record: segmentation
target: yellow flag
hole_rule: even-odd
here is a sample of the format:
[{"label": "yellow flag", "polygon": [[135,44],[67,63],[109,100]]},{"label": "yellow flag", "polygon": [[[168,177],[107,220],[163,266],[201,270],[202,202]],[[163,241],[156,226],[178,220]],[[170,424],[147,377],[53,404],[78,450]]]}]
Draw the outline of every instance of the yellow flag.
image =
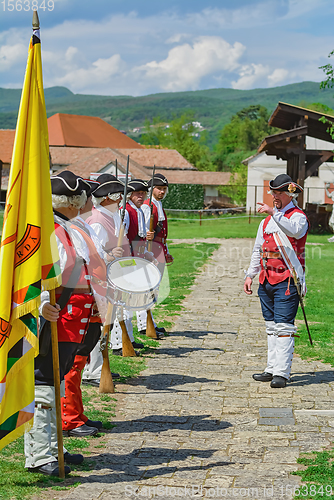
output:
[{"label": "yellow flag", "polygon": [[41,289],[51,290],[61,284],[58,252],[54,232],[49,164],[49,150],[47,121],[43,85],[41,56],[40,29],[34,30],[29,47],[28,58],[16,129],[4,217],[0,256],[0,449],[21,435],[31,426],[34,412],[34,358],[38,353],[38,333],[37,323]]}]

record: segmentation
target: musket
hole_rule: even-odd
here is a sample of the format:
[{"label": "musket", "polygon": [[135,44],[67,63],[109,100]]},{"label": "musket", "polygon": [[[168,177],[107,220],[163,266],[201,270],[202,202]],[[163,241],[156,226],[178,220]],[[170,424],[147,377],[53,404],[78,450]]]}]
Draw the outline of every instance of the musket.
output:
[{"label": "musket", "polygon": [[[113,313],[114,305],[109,302],[103,332],[103,337],[101,343],[103,362],[101,373],[99,388],[99,393],[114,393],[114,386],[110,370],[110,365],[108,351],[109,336]],[[124,321],[121,319],[120,324],[122,331],[122,342],[123,356],[136,356],[134,349],[128,335]],[[124,221],[127,189],[129,165],[129,157],[128,155],[125,186],[124,187],[123,203],[121,215],[121,219],[122,221],[119,233],[117,246],[121,247],[123,242],[124,232]],[[116,167],[117,169],[117,162]]]},{"label": "musket", "polygon": [[[119,233],[118,242],[118,246],[121,247],[123,243],[125,228],[124,220],[127,200],[128,176],[129,176],[129,154],[127,158],[126,176],[124,188],[123,200],[123,204],[121,212],[121,225]],[[122,351],[123,357],[136,356],[135,351],[129,337],[124,320],[123,318],[119,322],[122,332]]]},{"label": "musket", "polygon": [[[150,338],[156,339],[158,338],[156,332],[153,321],[152,314],[150,310],[147,310],[147,319],[146,332],[146,336]],[[150,224],[149,228],[150,232],[153,232],[154,228],[153,204],[152,199],[153,190],[154,184],[155,166],[154,164],[151,184],[150,199],[149,197],[150,215]],[[152,247],[153,241],[149,240],[147,244],[147,250],[152,253]]]},{"label": "musket", "polygon": [[[282,252],[283,257],[290,270],[296,287],[299,299],[299,302],[302,310],[305,323],[308,334],[309,339],[311,346],[313,346],[313,342],[311,336],[309,328],[303,301],[301,286],[300,281],[294,268],[286,252],[283,244],[282,243],[279,246],[280,252]],[[275,233],[277,238],[281,242],[281,240],[278,234],[279,233]]]},{"label": "musket", "polygon": [[297,289],[298,294],[299,298],[299,302],[303,313],[305,323],[308,334],[309,340],[312,347],[313,343],[310,332],[307,319],[302,296],[301,285],[299,280],[297,277],[295,270],[292,267],[292,273],[294,282]]},{"label": "musket", "polygon": [[118,168],[117,159],[116,157],[115,164],[115,176],[117,180],[118,177]]},{"label": "musket", "polygon": [[[155,165],[154,164],[153,171],[151,184],[151,188],[149,201],[150,211],[150,224],[149,228],[150,232],[153,232],[154,228],[153,205],[152,198],[154,182],[155,169]],[[152,240],[149,240],[147,245],[147,249],[150,253],[152,250]]]},{"label": "musket", "polygon": [[[124,188],[123,200],[123,204],[121,214],[121,222],[122,220],[121,228],[123,227],[123,231],[120,247],[122,244],[122,242],[124,234],[124,221],[126,205],[127,199],[126,201],[127,195],[128,178],[129,168],[129,154],[127,158],[126,176]],[[121,230],[120,231],[120,236],[121,234]]]}]

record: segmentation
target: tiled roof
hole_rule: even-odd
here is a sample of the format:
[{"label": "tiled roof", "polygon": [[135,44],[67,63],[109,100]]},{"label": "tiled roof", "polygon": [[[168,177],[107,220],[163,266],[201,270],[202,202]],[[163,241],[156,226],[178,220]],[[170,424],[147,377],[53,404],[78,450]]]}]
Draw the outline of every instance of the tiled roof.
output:
[{"label": "tiled roof", "polygon": [[72,147],[68,147],[50,146],[50,152],[52,160],[53,165],[69,165],[77,161],[86,159],[86,158],[105,150],[101,148],[90,148]]},{"label": "tiled roof", "polygon": [[161,169],[178,169],[189,169],[196,170],[196,168],[185,159],[177,150],[159,149],[152,148],[152,149],[122,149],[118,148],[123,154],[128,155],[136,161],[145,167],[153,168],[154,164]]},{"label": "tiled roof", "polygon": [[196,171],[170,170],[166,175],[169,183],[174,184],[202,184],[206,186],[215,186],[226,185],[229,181],[231,173],[225,172],[198,171]]},{"label": "tiled roof", "polygon": [[77,115],[58,113],[48,118],[49,140],[49,144],[53,146],[81,147],[110,148],[124,148],[141,149],[145,148],[127,136],[98,117]]},{"label": "tiled roof", "polygon": [[[120,171],[125,172],[127,163],[127,156],[126,156],[118,151],[108,148],[66,148],[50,147],[51,158],[53,165],[64,165],[64,167],[60,168],[57,173],[63,170],[70,170],[76,174],[88,179],[91,173],[98,173],[100,172],[111,163],[115,163],[116,158],[118,163],[118,167]],[[129,170],[133,178],[140,178],[145,180],[149,180],[150,176],[147,171],[130,157],[129,162]],[[74,149],[71,156],[70,151],[60,151]],[[81,151],[85,151],[87,155],[81,155]]]},{"label": "tiled roof", "polygon": [[4,163],[11,163],[11,159],[14,141],[15,135],[15,130],[0,130],[0,160]]}]

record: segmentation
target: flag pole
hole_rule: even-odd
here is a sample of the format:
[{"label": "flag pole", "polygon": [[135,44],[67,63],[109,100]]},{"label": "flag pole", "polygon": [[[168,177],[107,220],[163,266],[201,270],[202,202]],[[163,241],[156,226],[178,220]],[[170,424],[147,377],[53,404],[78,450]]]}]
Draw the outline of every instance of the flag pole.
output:
[{"label": "flag pole", "polygon": [[[58,341],[57,322],[52,321],[54,322],[50,322],[51,328],[51,344],[52,348],[53,370],[55,396],[56,418],[57,436],[58,452],[58,456],[59,476],[62,480],[65,478],[64,459],[63,442],[62,425],[61,408],[60,385],[59,353],[58,348]],[[56,301],[55,288],[50,291],[50,304],[55,307]]]},{"label": "flag pole", "polygon": [[[58,341],[57,322],[50,322],[51,328],[51,341],[53,365],[53,372],[55,396],[56,418],[57,433],[58,455],[59,478],[64,479],[65,477],[63,444],[61,411],[60,386],[60,377],[59,360]],[[33,30],[38,30],[40,27],[39,17],[37,11],[33,11],[33,17],[32,24]],[[56,301],[55,288],[50,291],[50,304],[54,306],[56,305]]]}]

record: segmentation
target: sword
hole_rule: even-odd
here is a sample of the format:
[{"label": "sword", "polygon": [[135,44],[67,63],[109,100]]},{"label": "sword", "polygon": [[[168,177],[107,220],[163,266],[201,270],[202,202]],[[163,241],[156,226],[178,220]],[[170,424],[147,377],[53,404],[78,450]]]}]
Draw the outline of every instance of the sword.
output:
[{"label": "sword", "polygon": [[310,343],[311,346],[313,346],[313,343],[310,332],[307,319],[302,296],[301,287],[300,281],[292,264],[284,248],[284,246],[278,233],[275,233],[277,240],[280,242],[279,249],[282,254],[284,259],[288,266],[292,275],[295,285],[296,286],[300,305],[302,310],[305,323]]}]

